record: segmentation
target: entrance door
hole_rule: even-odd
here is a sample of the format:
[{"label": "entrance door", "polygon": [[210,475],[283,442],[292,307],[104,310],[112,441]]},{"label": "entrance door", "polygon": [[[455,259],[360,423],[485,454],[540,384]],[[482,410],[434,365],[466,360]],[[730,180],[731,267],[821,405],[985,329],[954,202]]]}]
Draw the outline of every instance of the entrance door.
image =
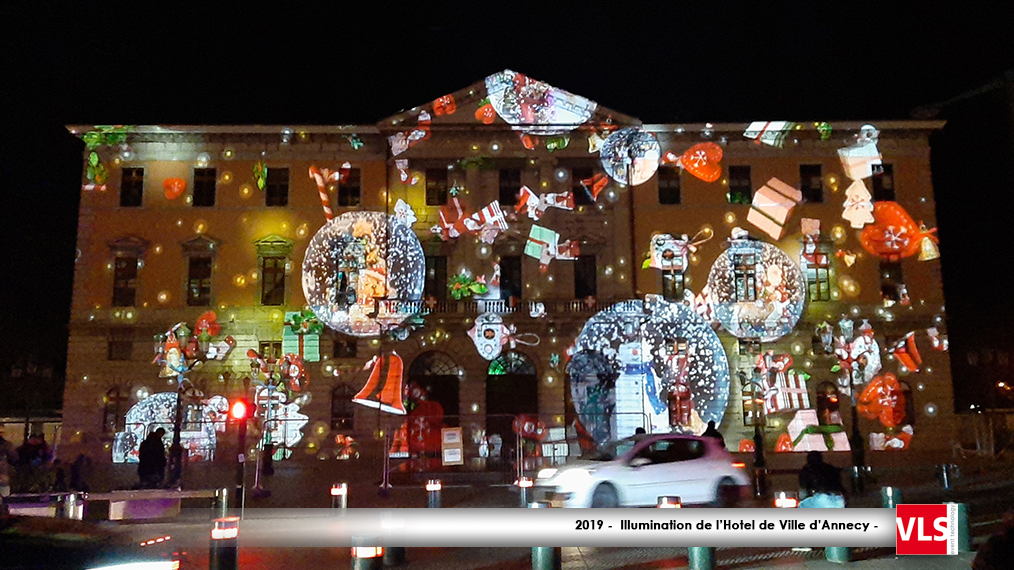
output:
[{"label": "entrance door", "polygon": [[439,403],[443,410],[444,417],[443,422],[445,427],[456,427],[460,425],[459,414],[459,401],[460,379],[457,373],[457,365],[450,356],[442,352],[432,351],[420,355],[415,358],[409,368],[408,378],[409,382],[414,383],[425,391],[427,399]]},{"label": "entrance door", "polygon": [[538,379],[535,367],[531,360],[522,353],[512,351],[503,353],[491,362],[488,371],[486,386],[486,426],[487,438],[497,433],[501,438],[503,443],[504,457],[510,457],[509,450],[516,448],[516,436],[513,431],[513,417],[520,414],[538,415]]}]

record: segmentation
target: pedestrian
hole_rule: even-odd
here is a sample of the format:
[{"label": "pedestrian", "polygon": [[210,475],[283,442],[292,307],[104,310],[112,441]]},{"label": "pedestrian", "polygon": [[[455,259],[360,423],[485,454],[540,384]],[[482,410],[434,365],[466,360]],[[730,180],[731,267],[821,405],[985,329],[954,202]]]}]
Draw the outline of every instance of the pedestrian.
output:
[{"label": "pedestrian", "polygon": [[8,441],[0,434],[0,514],[3,514],[4,507],[3,504],[6,497],[10,496],[11,492],[11,474],[18,461],[18,456],[12,443]]},{"label": "pedestrian", "polygon": [[139,449],[139,457],[138,474],[142,488],[156,488],[164,481],[166,462],[165,447],[162,439],[166,432],[164,428],[159,427],[142,442]]},{"label": "pedestrian", "polygon": [[807,456],[807,463],[799,473],[799,487],[808,495],[799,504],[799,508],[845,508],[845,491],[841,481],[840,469],[824,462],[822,453],[818,451],[810,451]]},{"label": "pedestrian", "polygon": [[1003,525],[1001,531],[989,538],[986,543],[979,548],[971,566],[973,570],[998,570],[1010,568],[1011,561],[1014,561],[1014,510],[1009,510],[1004,514],[1002,519]]},{"label": "pedestrian", "polygon": [[644,427],[637,427],[635,430],[634,435],[645,435],[646,431]]},{"label": "pedestrian", "polygon": [[724,438],[718,430],[717,430],[715,421],[708,421],[707,428],[702,435],[704,437],[711,437],[715,438],[719,440],[721,446],[724,448],[725,446]]},{"label": "pedestrian", "polygon": [[17,472],[16,491],[24,493],[42,493],[48,491],[52,484],[50,480],[49,466],[52,460],[49,447],[41,433],[33,432],[28,438],[17,450]]}]

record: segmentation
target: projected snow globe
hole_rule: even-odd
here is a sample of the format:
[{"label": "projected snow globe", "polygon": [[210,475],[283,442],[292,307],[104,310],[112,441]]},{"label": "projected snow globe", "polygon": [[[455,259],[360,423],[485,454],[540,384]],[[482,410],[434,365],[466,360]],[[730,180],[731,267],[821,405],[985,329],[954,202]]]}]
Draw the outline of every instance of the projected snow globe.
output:
[{"label": "projected snow globe", "polygon": [[[626,127],[611,133],[604,142],[600,151],[600,160],[605,173],[616,182],[622,184],[640,185],[648,181],[656,173],[661,154],[659,143],[654,135],[640,127]],[[628,173],[632,181],[628,183]]]},{"label": "projected snow globe", "polygon": [[402,218],[380,212],[360,211],[346,213],[329,221],[315,234],[307,248],[302,267],[302,284],[307,304],[322,323],[341,333],[362,337],[376,336],[398,326],[418,309],[413,302],[421,300],[424,284],[425,258],[420,242],[412,229]]},{"label": "projected snow globe", "polygon": [[595,102],[510,70],[505,70],[486,77],[485,81],[489,101],[499,117],[517,130],[534,135],[548,135],[559,134],[571,131],[590,120],[597,106]]},{"label": "projected snow globe", "polygon": [[734,231],[728,247],[716,260],[710,271],[708,282],[711,297],[710,301],[715,317],[726,331],[738,338],[748,338],[771,342],[790,332],[799,320],[805,301],[806,280],[800,268],[784,251],[773,245],[749,238],[745,231]]},{"label": "projected snow globe", "polygon": [[582,425],[592,438],[600,442],[630,435],[648,419],[652,432],[667,431],[702,433],[708,421],[722,422],[729,391],[729,365],[724,349],[715,331],[688,306],[663,300],[656,296],[648,296],[645,301],[633,300],[618,303],[598,313],[587,321],[576,341],[568,368],[572,401]]}]

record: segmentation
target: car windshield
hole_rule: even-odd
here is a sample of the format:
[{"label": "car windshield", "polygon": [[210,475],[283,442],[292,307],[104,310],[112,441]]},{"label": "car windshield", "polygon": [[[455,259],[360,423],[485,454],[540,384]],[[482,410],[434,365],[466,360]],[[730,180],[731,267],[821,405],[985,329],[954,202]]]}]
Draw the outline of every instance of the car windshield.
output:
[{"label": "car windshield", "polygon": [[607,442],[601,444],[596,448],[583,454],[580,458],[584,460],[601,461],[610,461],[625,454],[631,450],[638,441],[637,437],[629,437],[622,440]]}]

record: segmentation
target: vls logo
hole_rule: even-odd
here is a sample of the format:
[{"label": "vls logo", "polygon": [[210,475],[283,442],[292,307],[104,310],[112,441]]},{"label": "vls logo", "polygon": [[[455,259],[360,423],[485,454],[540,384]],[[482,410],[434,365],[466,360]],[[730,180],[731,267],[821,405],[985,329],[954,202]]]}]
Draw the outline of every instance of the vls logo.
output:
[{"label": "vls logo", "polygon": [[898,555],[954,555],[958,554],[957,523],[957,505],[953,503],[936,505],[902,504],[896,506],[896,522],[897,526],[896,547]]}]

